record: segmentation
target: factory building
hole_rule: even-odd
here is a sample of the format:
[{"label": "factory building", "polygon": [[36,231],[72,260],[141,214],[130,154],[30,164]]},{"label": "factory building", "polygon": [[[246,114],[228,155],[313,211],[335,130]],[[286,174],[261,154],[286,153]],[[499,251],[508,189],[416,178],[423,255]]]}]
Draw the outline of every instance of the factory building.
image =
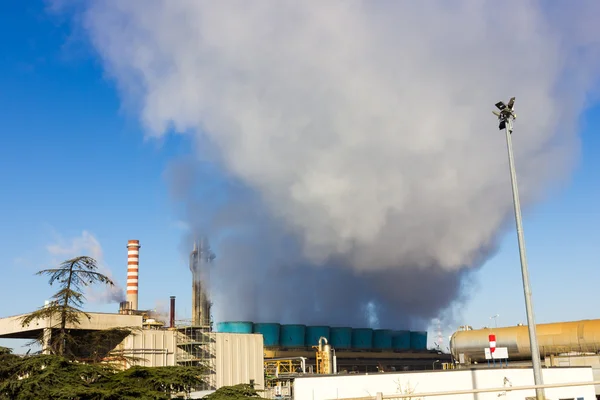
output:
[{"label": "factory building", "polygon": [[[261,389],[264,385],[264,363],[262,337],[258,335],[250,335],[204,332],[192,327],[159,328],[151,318],[145,319],[140,315],[97,313],[89,313],[90,319],[84,318],[79,325],[70,324],[66,327],[76,335],[82,337],[95,331],[114,329],[125,329],[132,332],[125,337],[121,337],[112,350],[106,356],[107,362],[117,358],[117,367],[128,368],[134,365],[151,367],[174,366],[179,365],[186,366],[203,365],[209,368],[207,376],[208,387],[213,389],[225,386],[253,382]],[[44,336],[49,337],[59,321],[45,320],[38,320],[30,325],[22,327],[20,321],[24,314],[0,319],[0,338],[35,339]]]},{"label": "factory building", "polygon": [[[427,349],[427,332],[418,331],[306,325],[269,322],[227,321],[218,323],[214,332],[211,317],[211,305],[208,283],[210,267],[215,257],[207,243],[205,239],[195,243],[189,259],[189,267],[192,274],[192,320],[185,323],[175,319],[175,296],[171,296],[169,321],[162,321],[150,310],[141,310],[138,303],[140,268],[140,242],[132,239],[127,244],[127,283],[126,298],[115,313],[91,313],[78,324],[66,326],[76,337],[85,338],[98,331],[118,330],[123,336],[117,336],[107,347],[104,360],[124,369],[137,365],[152,367],[169,366],[203,366],[207,368],[205,389],[211,390],[241,383],[252,383],[259,389],[265,389],[264,396],[303,399],[355,397],[378,393],[392,394],[418,383],[418,393],[437,390],[464,390],[497,386],[500,375],[517,385],[528,384],[532,374],[526,362],[530,354],[527,329],[523,326],[493,329],[473,330],[466,327],[451,337],[451,355]],[[538,325],[538,339],[546,367],[544,373],[545,383],[593,380],[599,369],[600,320]],[[37,320],[26,326],[21,326],[22,315],[0,319],[0,338],[36,339],[42,337],[47,343],[59,325],[57,320]],[[522,368],[480,368],[487,366],[485,348],[490,346],[490,332],[495,335],[498,347],[507,347],[511,365]],[[557,398],[590,398],[586,386],[548,392]],[[85,359],[85,347],[77,350],[81,359]],[[499,394],[482,394],[478,398],[491,398]],[[580,366],[576,368],[561,368],[566,366]]]},{"label": "factory building", "polygon": [[[117,313],[88,313],[89,318],[81,318],[80,324],[68,324],[67,329],[74,335],[84,340],[94,332],[116,330],[123,333],[111,339],[114,343],[108,345],[104,360],[124,369],[137,365],[150,367],[173,366],[205,366],[208,370],[206,376],[207,390],[242,383],[254,383],[258,389],[264,387],[264,356],[262,336],[257,334],[246,335],[212,332],[210,324],[210,301],[206,289],[207,263],[214,259],[206,242],[195,244],[190,259],[190,269],[192,273],[193,306],[192,324],[175,324],[175,297],[172,295],[168,325],[157,319],[152,310],[140,310],[138,303],[140,266],[139,262],[140,244],[138,240],[129,240],[127,246],[127,279],[126,300],[120,303]],[[44,338],[43,349],[59,325],[57,318],[33,321],[29,326],[22,326],[21,321],[25,314],[0,319],[0,338],[33,339]],[[74,350],[81,360],[86,358],[87,348],[83,347]]]},{"label": "factory building", "polygon": [[423,370],[435,368],[435,363],[440,370],[443,365],[450,362],[450,356],[427,348],[427,331],[418,331],[341,327],[319,326],[310,326],[298,324],[256,323],[245,321],[219,322],[216,327],[218,332],[249,334],[259,334],[263,336],[265,360],[295,360],[304,359],[309,368],[317,365],[317,353],[315,349],[322,337],[333,350],[335,359],[335,371],[345,373],[363,373],[389,371]]}]

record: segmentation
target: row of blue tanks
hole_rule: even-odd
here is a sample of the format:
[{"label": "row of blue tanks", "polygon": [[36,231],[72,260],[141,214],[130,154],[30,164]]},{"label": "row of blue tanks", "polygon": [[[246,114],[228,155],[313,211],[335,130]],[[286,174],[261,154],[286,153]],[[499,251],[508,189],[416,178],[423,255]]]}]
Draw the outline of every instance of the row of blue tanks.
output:
[{"label": "row of blue tanks", "polygon": [[364,350],[368,349],[389,350],[407,350],[420,351],[427,350],[427,332],[419,331],[340,327],[320,326],[310,326],[295,324],[286,325],[275,323],[255,323],[247,321],[231,321],[217,323],[217,331],[229,333],[254,333],[263,335],[265,347],[277,347],[296,348],[309,347],[317,345],[320,337],[325,337],[334,349],[355,349]]}]

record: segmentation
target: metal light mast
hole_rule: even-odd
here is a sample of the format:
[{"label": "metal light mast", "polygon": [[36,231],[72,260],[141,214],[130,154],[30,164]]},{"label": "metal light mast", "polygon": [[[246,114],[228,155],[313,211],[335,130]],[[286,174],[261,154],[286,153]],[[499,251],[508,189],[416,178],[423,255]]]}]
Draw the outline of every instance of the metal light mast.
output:
[{"label": "metal light mast", "polygon": [[[526,309],[529,336],[531,349],[534,380],[535,385],[543,385],[543,380],[541,370],[541,363],[539,350],[537,339],[532,300],[532,293],[529,278],[522,222],[520,203],[514,161],[512,142],[513,121],[517,118],[514,109],[515,97],[512,97],[507,104],[501,101],[494,105],[500,110],[492,113],[498,117],[500,130],[505,130],[506,135],[511,181],[512,185],[513,199],[521,266],[522,277]],[[544,388],[536,388],[536,396],[537,400],[545,400]]]}]

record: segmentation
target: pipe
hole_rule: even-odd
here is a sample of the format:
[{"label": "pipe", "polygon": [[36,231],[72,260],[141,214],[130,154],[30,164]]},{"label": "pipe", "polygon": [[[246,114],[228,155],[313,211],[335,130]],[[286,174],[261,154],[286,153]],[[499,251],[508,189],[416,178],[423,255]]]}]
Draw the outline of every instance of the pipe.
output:
[{"label": "pipe", "polygon": [[454,390],[434,392],[426,392],[406,394],[398,394],[384,395],[378,392],[378,396],[357,397],[343,398],[343,400],[374,400],[379,398],[382,399],[400,399],[417,397],[422,398],[438,396],[460,395],[467,394],[489,393],[498,392],[507,392],[529,390],[541,388],[559,388],[568,387],[591,386],[599,385],[600,381],[593,381],[589,382],[577,382],[557,383],[537,385],[530,385],[515,387],[484,388],[480,389]]},{"label": "pipe", "polygon": [[318,343],[319,347],[319,351],[323,351],[323,346],[322,341],[324,341],[327,346],[328,342],[326,338],[322,336],[319,339]]},{"label": "pipe", "polygon": [[174,328],[175,326],[175,296],[170,296],[170,321],[169,326],[170,328]]},{"label": "pipe", "polygon": [[332,348],[333,358],[332,356],[333,362],[333,374],[337,374],[337,357],[335,353],[335,349]]},{"label": "pipe", "polygon": [[298,356],[299,357],[285,357],[269,358],[264,360],[266,361],[291,360],[300,360],[300,361],[302,372],[304,375],[306,372],[306,362],[307,358]]},{"label": "pipe", "polygon": [[127,282],[127,301],[132,310],[138,310],[138,296],[139,262],[139,248],[141,247],[139,244],[139,240],[129,240],[127,245],[128,253]]},{"label": "pipe", "polygon": [[[324,373],[329,374],[333,373],[333,368],[332,349],[327,340],[325,337],[321,336],[318,342],[319,352],[323,354],[326,358],[327,362],[327,369]],[[322,345],[324,341],[325,345]]]}]

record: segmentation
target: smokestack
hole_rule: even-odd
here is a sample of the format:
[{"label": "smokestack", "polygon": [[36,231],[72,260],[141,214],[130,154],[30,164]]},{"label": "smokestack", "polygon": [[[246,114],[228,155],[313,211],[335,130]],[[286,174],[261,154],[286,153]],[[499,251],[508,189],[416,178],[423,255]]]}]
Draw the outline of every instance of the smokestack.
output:
[{"label": "smokestack", "polygon": [[208,268],[210,263],[214,260],[215,256],[210,249],[206,239],[203,238],[199,244],[195,242],[193,250],[190,256],[190,269],[192,273],[192,325],[209,329],[211,321],[210,313],[211,311],[211,304],[208,292]]},{"label": "smokestack", "polygon": [[175,296],[170,296],[170,321],[169,326],[170,328],[174,328],[175,326]]},{"label": "smokestack", "polygon": [[139,244],[139,240],[129,240],[127,245],[128,253],[127,285],[127,294],[126,299],[131,309],[136,311],[138,308],[138,291],[139,249],[141,247]]}]

